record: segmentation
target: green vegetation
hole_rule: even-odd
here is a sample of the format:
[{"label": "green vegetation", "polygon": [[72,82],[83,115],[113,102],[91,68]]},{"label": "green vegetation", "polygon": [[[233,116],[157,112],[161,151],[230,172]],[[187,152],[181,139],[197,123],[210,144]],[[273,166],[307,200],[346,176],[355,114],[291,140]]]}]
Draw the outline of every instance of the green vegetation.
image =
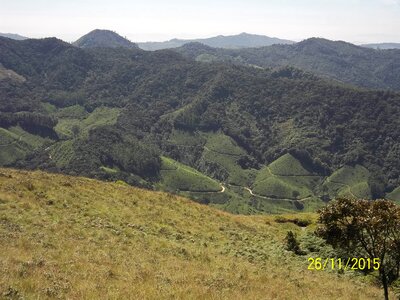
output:
[{"label": "green vegetation", "polygon": [[[373,284],[366,284],[362,275],[325,272],[312,272],[307,270],[307,260],[284,249],[286,232],[291,231],[296,234],[302,248],[307,244],[314,250],[316,243],[309,237],[315,229],[314,223],[302,229],[293,223],[277,223],[272,216],[243,216],[233,215],[169,194],[144,190],[117,183],[107,183],[85,178],[38,172],[15,171],[8,169],[0,169],[0,250],[1,256],[0,289],[2,298],[51,299],[57,298],[82,299],[96,299],[100,298],[119,299],[137,297],[141,299],[181,298],[202,299],[296,299],[300,297],[306,299],[379,299],[382,291]],[[315,220],[315,215],[296,214],[296,218]],[[320,252],[313,252],[312,256],[320,256]]]},{"label": "green vegetation", "polygon": [[0,165],[10,165],[21,159],[25,158],[28,154],[30,152],[50,141],[49,139],[43,138],[37,135],[31,134],[20,127],[16,126],[17,127],[10,127],[6,129],[0,127]]},{"label": "green vegetation", "polygon": [[137,45],[131,42],[125,38],[119,35],[115,32],[108,30],[104,30],[96,29],[83,36],[73,43],[75,46],[83,48],[104,47],[120,47],[133,48],[137,48]]},{"label": "green vegetation", "polygon": [[79,129],[76,132],[83,135],[87,135],[90,130],[97,127],[108,125],[112,125],[116,124],[120,109],[116,108],[100,107],[95,109],[92,113],[88,114],[84,108],[78,105],[67,107],[59,110],[55,115],[60,119],[54,130],[61,135],[69,137],[69,138],[74,137],[77,135],[74,131],[74,127]]},{"label": "green vegetation", "polygon": [[398,201],[396,202],[400,202],[400,187],[397,188],[392,191],[392,192],[387,195],[387,198],[391,200]]},{"label": "green vegetation", "polygon": [[162,161],[160,173],[161,181],[160,179],[159,187],[168,190],[173,191],[204,192],[216,192],[221,191],[221,187],[216,181],[193,169],[178,162],[166,157],[162,157]]},{"label": "green vegetation", "polygon": [[[0,155],[0,164],[22,168],[41,169],[114,181],[121,180],[130,184],[150,188],[158,185],[167,188],[162,181],[161,156],[168,157],[203,174],[200,185],[193,188],[220,190],[220,183],[226,185],[226,192],[214,196],[191,193],[190,198],[234,212],[245,213],[257,213],[295,209],[307,210],[319,205],[321,199],[328,200],[340,195],[379,198],[400,185],[399,133],[400,94],[394,92],[365,90],[333,83],[292,67],[276,69],[256,68],[227,63],[204,64],[190,60],[173,51],[146,52],[139,49],[93,47],[82,49],[55,39],[15,41],[0,37],[0,62],[5,69],[13,71],[26,79],[22,81],[5,78],[0,81],[0,120],[1,136],[14,144],[6,146]],[[342,167],[357,165],[370,171],[351,183],[322,180]],[[187,186],[201,177],[191,174],[188,179],[182,177],[183,187],[171,178],[170,183],[172,189],[194,189]],[[309,40],[295,46],[325,48],[327,41]],[[27,132],[26,139],[16,140],[12,132],[14,127]],[[191,51],[196,52],[196,45],[191,45]],[[253,188],[253,196],[245,187]],[[240,186],[237,189],[227,184]]]},{"label": "green vegetation", "polygon": [[276,175],[287,176],[304,176],[311,175],[310,172],[305,169],[301,164],[299,160],[295,158],[291,155],[287,153],[276,160],[269,165],[269,167],[272,173]]},{"label": "green vegetation", "polygon": [[311,174],[311,172],[304,168],[299,160],[289,154],[285,154],[267,166],[263,167],[258,174],[253,185],[253,192],[256,194],[268,197],[282,199],[302,199],[311,197],[315,197],[315,191],[321,180],[320,176]]},{"label": "green vegetation", "polygon": [[278,199],[282,198],[289,199],[300,199],[312,196],[312,192],[303,186],[296,186],[286,182],[278,177],[272,176],[262,181],[258,181],[254,184],[253,189],[254,193],[260,195]]},{"label": "green vegetation", "polygon": [[73,145],[73,141],[69,140],[67,141],[58,143],[52,146],[49,150],[49,160],[51,155],[51,161],[55,162],[55,164],[58,168],[62,169],[66,167],[71,163],[74,158],[74,154],[75,154]]},{"label": "green vegetation", "polygon": [[247,186],[253,181],[257,170],[250,168],[244,168],[245,161],[248,157],[246,151],[240,147],[228,136],[222,133],[209,133],[204,135],[207,141],[199,163],[202,170],[221,181],[234,185]]},{"label": "green vegetation", "polygon": [[332,202],[320,211],[319,223],[322,225],[317,229],[317,234],[325,239],[330,245],[341,250],[348,257],[364,258],[374,262],[378,260],[379,268],[375,262],[373,268],[370,264],[366,268],[358,267],[366,273],[371,273],[377,271],[375,275],[381,282],[384,290],[384,299],[389,300],[389,285],[399,278],[400,258],[400,237],[399,233],[400,229],[400,207],[389,200],[378,200],[374,201],[364,200],[339,199]]},{"label": "green vegetation", "polygon": [[336,171],[330,176],[326,179],[322,187],[322,190],[329,195],[329,198],[332,199],[337,196],[355,198],[371,198],[371,190],[368,181],[370,177],[369,171],[365,168],[359,165],[353,166],[344,166]]},{"label": "green vegetation", "polygon": [[[317,74],[324,77],[358,86],[370,88],[400,90],[400,85],[398,79],[400,70],[396,63],[399,59],[400,55],[400,51],[396,50],[377,50],[369,49],[341,41],[332,41],[320,38],[312,38],[290,45],[275,45],[258,48],[232,49],[211,48],[198,43],[188,44],[174,50],[184,55],[193,59],[204,58],[208,59],[212,57],[212,61],[229,62],[237,64],[251,66],[256,66],[266,68],[275,68],[291,66]],[[296,72],[278,69],[275,74],[278,76],[296,76]]]}]

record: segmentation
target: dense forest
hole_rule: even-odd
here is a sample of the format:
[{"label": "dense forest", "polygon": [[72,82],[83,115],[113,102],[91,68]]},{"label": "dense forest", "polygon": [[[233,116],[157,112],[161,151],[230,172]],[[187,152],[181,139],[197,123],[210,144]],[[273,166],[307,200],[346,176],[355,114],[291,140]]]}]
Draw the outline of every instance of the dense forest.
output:
[{"label": "dense forest", "polygon": [[312,38],[290,45],[275,45],[258,48],[249,48],[233,50],[217,48],[212,48],[199,43],[191,43],[175,49],[177,52],[181,53],[187,57],[201,61],[223,61],[247,65],[262,67],[280,67],[292,66],[341,82],[368,88],[381,89],[400,90],[400,49],[376,50],[354,45],[350,43],[339,41],[332,41],[320,38]]},{"label": "dense forest", "polygon": [[[37,168],[114,180],[121,179],[131,184],[152,187],[167,173],[167,162],[163,157],[169,157],[222,182],[250,186],[261,169],[288,153],[313,175],[327,177],[344,166],[361,166],[370,172],[367,179],[373,197],[381,197],[397,188],[400,183],[400,94],[395,92],[367,90],[336,83],[293,67],[260,68],[217,61],[212,64],[198,62],[173,50],[149,52],[134,48],[96,48],[81,49],[53,38],[38,40],[16,41],[0,37],[0,62],[6,71],[11,70],[26,80],[19,80],[6,76],[0,80],[0,107],[1,145],[13,148],[0,157],[1,165],[28,168]],[[205,152],[225,139],[235,147],[228,155],[235,158],[235,168],[246,175],[246,179],[231,179],[234,172],[223,164],[206,158]],[[388,72],[386,77],[377,76],[387,83],[375,82],[372,86],[386,88],[397,81],[389,76],[396,76],[396,72]],[[317,41],[312,40],[296,46],[271,46],[278,52],[277,47],[304,47]],[[352,81],[343,73],[343,81]],[[293,191],[294,199],[302,192]],[[222,138],[214,144],[216,134]],[[262,49],[245,50],[261,53]]]}]

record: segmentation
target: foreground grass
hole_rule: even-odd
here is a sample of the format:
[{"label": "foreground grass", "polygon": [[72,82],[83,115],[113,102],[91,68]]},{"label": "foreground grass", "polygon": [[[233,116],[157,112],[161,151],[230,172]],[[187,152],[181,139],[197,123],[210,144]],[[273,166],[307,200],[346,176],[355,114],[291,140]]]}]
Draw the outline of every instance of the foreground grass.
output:
[{"label": "foreground grass", "polygon": [[364,283],[348,275],[307,271],[307,257],[298,257],[284,250],[283,239],[287,230],[302,232],[296,225],[289,223],[276,223],[273,216],[241,216],[228,214],[166,193],[148,191],[118,184],[101,182],[90,179],[43,173],[0,169],[0,270],[0,298],[52,299],[57,298],[80,299],[293,299],[380,299],[382,293],[378,288]]}]

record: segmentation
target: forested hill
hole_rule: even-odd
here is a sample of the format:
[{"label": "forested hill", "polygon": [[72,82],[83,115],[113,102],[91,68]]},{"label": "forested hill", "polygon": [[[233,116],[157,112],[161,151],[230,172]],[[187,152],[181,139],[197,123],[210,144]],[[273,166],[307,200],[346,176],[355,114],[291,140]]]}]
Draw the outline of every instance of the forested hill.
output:
[{"label": "forested hill", "polygon": [[[193,61],[171,50],[148,52],[139,49],[107,48],[80,49],[56,39],[16,41],[0,37],[0,73],[6,74],[0,77],[0,165],[30,168],[42,168],[55,171],[116,180],[121,179],[132,184],[175,191],[216,193],[221,189],[220,183],[229,187],[207,200],[232,211],[241,212],[229,205],[234,201],[261,211],[267,199],[287,201],[291,199],[329,199],[340,193],[362,194],[377,197],[391,192],[399,186],[400,164],[400,95],[392,92],[361,90],[334,84],[294,68],[263,69],[222,63],[207,64]],[[241,194],[226,184],[253,188],[253,192],[260,195],[259,202],[242,198]],[[189,197],[198,198],[193,192]],[[264,186],[272,187],[266,192]]]},{"label": "forested hill", "polygon": [[106,47],[118,47],[133,48],[137,48],[136,44],[131,42],[125,38],[121,36],[115,32],[108,30],[104,30],[96,29],[83,36],[72,44],[76,46],[82,48]]},{"label": "forested hill", "polygon": [[264,67],[293,66],[305,70],[342,82],[368,88],[379,89],[400,90],[400,49],[382,50],[378,50],[357,46],[346,42],[338,41],[334,41],[318,38],[311,38],[295,44],[289,45],[273,45],[268,47],[239,49],[235,50],[210,48],[199,44],[188,44],[174,50],[190,58],[202,61],[229,61],[234,63]]}]

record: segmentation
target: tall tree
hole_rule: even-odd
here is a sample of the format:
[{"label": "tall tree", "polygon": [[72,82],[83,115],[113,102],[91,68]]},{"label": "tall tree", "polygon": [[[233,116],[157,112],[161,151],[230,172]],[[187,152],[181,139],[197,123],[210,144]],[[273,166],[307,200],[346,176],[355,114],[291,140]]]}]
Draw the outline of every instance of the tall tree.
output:
[{"label": "tall tree", "polygon": [[317,234],[325,239],[330,244],[334,247],[345,251],[350,257],[369,258],[373,261],[378,258],[380,263],[379,272],[380,279],[383,286],[385,299],[389,299],[389,295],[388,290],[390,283],[399,277],[400,257],[400,207],[388,200],[378,200],[374,201],[362,200],[339,199],[332,202],[320,211],[319,221],[321,225],[317,230]]}]

